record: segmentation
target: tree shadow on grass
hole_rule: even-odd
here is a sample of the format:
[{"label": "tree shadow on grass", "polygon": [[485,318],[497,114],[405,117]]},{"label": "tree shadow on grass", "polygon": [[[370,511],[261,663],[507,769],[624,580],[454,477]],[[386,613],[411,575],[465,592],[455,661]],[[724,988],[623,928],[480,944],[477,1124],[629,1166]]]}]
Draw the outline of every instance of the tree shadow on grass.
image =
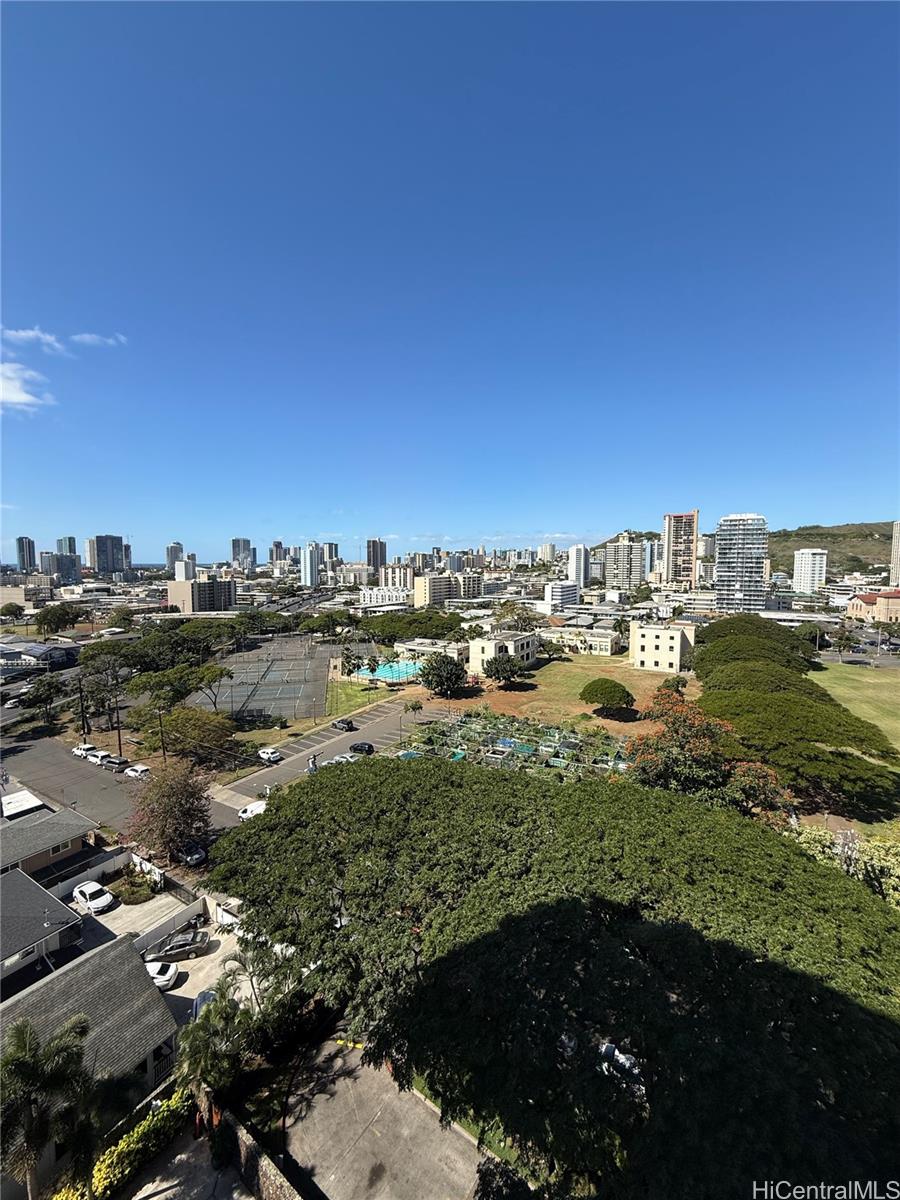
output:
[{"label": "tree shadow on grass", "polygon": [[371,1033],[365,1059],[378,1065],[389,1060],[401,1087],[420,1074],[448,1120],[473,1113],[487,1125],[496,1120],[525,1158],[548,1169],[561,1194],[664,1200],[749,1197],[754,1180],[883,1179],[896,1166],[900,1141],[900,1025],[806,975],[751,955],[729,942],[709,940],[686,924],[649,922],[623,906],[574,899],[532,908],[424,968],[420,985],[400,1000]]}]

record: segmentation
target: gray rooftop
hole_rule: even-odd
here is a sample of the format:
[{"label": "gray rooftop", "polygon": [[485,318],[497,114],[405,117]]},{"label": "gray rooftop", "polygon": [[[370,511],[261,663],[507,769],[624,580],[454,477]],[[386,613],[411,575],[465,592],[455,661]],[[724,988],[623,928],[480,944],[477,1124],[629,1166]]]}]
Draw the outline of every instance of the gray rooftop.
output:
[{"label": "gray rooftop", "polygon": [[158,1045],[176,1035],[176,1024],[165,1001],[151,980],[128,935],[101,946],[48,975],[0,1005],[0,1020],[5,1025],[27,1016],[42,1039],[52,1034],[70,1017],[80,1014],[87,1015],[90,1025],[85,1045],[85,1061],[96,1075],[124,1073],[143,1061]]},{"label": "gray rooftop", "polygon": [[23,872],[17,869],[0,876],[0,957],[4,961],[23,950],[39,943],[66,927],[80,922],[80,917]]},{"label": "gray rooftop", "polygon": [[49,850],[54,846],[66,841],[79,838],[97,826],[95,822],[70,809],[62,809],[58,811],[39,811],[11,820],[0,820],[0,869],[14,863],[18,863],[31,856]]}]

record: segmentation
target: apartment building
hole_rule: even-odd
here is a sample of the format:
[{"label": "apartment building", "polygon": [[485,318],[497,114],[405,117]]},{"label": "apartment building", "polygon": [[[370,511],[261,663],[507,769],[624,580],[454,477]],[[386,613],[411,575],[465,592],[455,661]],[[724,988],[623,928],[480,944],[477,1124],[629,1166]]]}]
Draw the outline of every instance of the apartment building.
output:
[{"label": "apartment building", "polygon": [[890,563],[889,586],[893,588],[900,586],[900,520],[893,522],[891,556]]},{"label": "apartment building", "polygon": [[17,558],[18,570],[23,573],[26,574],[34,570],[36,565],[36,557],[35,544],[32,538],[25,536],[21,536],[16,539]]},{"label": "apartment building", "polygon": [[470,674],[483,675],[485,663],[496,656],[508,656],[518,658],[526,667],[532,665],[537,659],[540,640],[535,632],[518,632],[508,631],[472,640],[468,645]]},{"label": "apartment building", "polygon": [[392,586],[379,586],[377,587],[361,587],[359,594],[359,604],[364,607],[369,607],[385,605],[401,605],[408,606],[412,599],[412,592],[408,588]]},{"label": "apartment building", "polygon": [[692,588],[696,585],[696,562],[698,555],[698,532],[699,512],[695,509],[690,512],[677,514],[668,513],[664,515],[664,522],[662,544],[662,581],[667,584]]},{"label": "apartment building", "polygon": [[604,548],[605,568],[605,583],[607,588],[629,592],[638,588],[644,578],[644,540],[634,538],[632,534],[623,531],[614,541],[606,543]]},{"label": "apartment building", "polygon": [[580,587],[586,586],[590,578],[590,550],[585,544],[577,544],[570,547],[568,554],[568,579],[575,582]]},{"label": "apartment building", "polygon": [[552,543],[547,543],[540,546],[538,552],[538,561],[549,564],[555,561],[556,553],[556,545]]},{"label": "apartment building", "polygon": [[572,580],[559,580],[545,585],[544,592],[544,603],[549,606],[548,612],[578,604],[580,600],[580,587],[578,583]]},{"label": "apartment building", "polygon": [[481,598],[484,593],[484,580],[481,574],[473,572],[454,573],[428,573],[414,578],[413,603],[416,608],[442,605],[454,599],[472,600]]},{"label": "apartment building", "polygon": [[630,623],[630,662],[635,668],[676,674],[689,667],[696,629],[694,625],[674,623],[664,624],[645,624],[633,619]]},{"label": "apartment building", "polygon": [[401,588],[411,592],[414,585],[415,571],[411,565],[395,564],[383,565],[379,571],[379,583],[380,587]]},{"label": "apartment building", "polygon": [[203,612],[222,612],[236,608],[236,584],[234,580],[211,579],[202,580],[192,579],[170,581],[167,585],[167,599],[170,606],[176,606],[184,614]]},{"label": "apartment building", "polygon": [[728,514],[720,519],[716,533],[715,582],[717,610],[725,613],[758,612],[764,608],[767,588],[768,529],[765,517],[754,513]]},{"label": "apartment building", "polygon": [[795,550],[793,558],[793,590],[804,595],[812,595],[825,583],[828,553],[826,549],[815,548]]}]

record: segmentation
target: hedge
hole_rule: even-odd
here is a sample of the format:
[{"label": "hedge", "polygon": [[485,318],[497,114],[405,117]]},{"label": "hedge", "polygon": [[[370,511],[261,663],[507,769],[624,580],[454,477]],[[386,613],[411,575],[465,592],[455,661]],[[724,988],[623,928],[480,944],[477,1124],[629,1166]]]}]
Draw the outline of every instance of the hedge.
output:
[{"label": "hedge", "polygon": [[[193,1099],[189,1091],[180,1088],[116,1143],[101,1154],[94,1166],[92,1183],[96,1200],[106,1200],[125,1185],[135,1174],[169,1144],[179,1132],[193,1104]],[[54,1194],[53,1200],[87,1200],[87,1189],[79,1183],[67,1185]]]}]

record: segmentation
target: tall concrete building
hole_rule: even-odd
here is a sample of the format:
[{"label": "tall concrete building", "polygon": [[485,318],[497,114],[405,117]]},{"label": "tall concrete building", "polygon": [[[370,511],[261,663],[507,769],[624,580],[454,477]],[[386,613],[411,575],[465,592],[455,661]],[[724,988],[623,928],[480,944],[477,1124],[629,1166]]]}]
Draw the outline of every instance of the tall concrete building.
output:
[{"label": "tall concrete building", "polygon": [[662,546],[662,583],[685,586],[693,589],[696,583],[696,566],[698,539],[698,524],[699,512],[695,509],[690,512],[677,514],[669,513],[664,515]]},{"label": "tall concrete building", "polygon": [[236,606],[236,583],[232,580],[209,579],[205,580],[187,579],[174,581],[167,584],[168,603],[178,607],[181,612],[187,614],[199,612],[216,612],[229,611]]},{"label": "tall concrete building", "polygon": [[32,538],[25,536],[21,536],[16,538],[17,558],[19,572],[26,573],[33,571],[36,565],[36,559],[35,544]]},{"label": "tall concrete building", "polygon": [[326,542],[322,544],[322,555],[325,563],[336,562],[339,558],[339,545],[335,542]]},{"label": "tall concrete building", "polygon": [[184,557],[184,545],[176,540],[166,545],[166,565],[167,571],[174,573],[175,563]]},{"label": "tall concrete building", "polygon": [[896,520],[893,524],[892,546],[891,553],[889,583],[892,588],[900,586],[900,520]]},{"label": "tall concrete building", "polygon": [[85,543],[85,556],[87,563],[97,574],[106,575],[124,571],[131,563],[126,564],[124,541],[121,536],[106,534],[87,539]]},{"label": "tall concrete building", "polygon": [[759,612],[764,608],[766,592],[766,563],[768,552],[768,531],[765,517],[752,513],[724,515],[719,521],[716,533],[716,610],[727,613],[746,612]]},{"label": "tall concrete building", "polygon": [[269,554],[269,562],[272,563],[283,561],[285,557],[285,549],[283,543],[279,540],[274,540],[270,547]]},{"label": "tall concrete building", "polygon": [[68,536],[66,537],[58,538],[56,545],[57,554],[64,555],[77,556],[77,546],[75,537]]},{"label": "tall concrete building", "polygon": [[71,585],[81,581],[81,563],[80,556],[42,551],[40,555],[40,567],[41,573],[50,576],[57,576],[61,585]]},{"label": "tall concrete building", "polygon": [[196,575],[196,565],[195,556],[190,555],[186,558],[178,559],[174,564],[174,572],[175,580],[181,582],[191,581],[195,579]]},{"label": "tall concrete building", "polygon": [[557,580],[545,585],[544,590],[544,603],[550,605],[553,611],[578,604],[580,599],[580,585],[572,580]]},{"label": "tall concrete building", "polygon": [[551,543],[547,543],[540,546],[538,552],[538,561],[545,563],[550,563],[554,562],[556,555],[556,545]]},{"label": "tall concrete building", "polygon": [[804,595],[810,595],[816,592],[825,583],[828,553],[826,549],[812,548],[794,551],[793,582],[793,590]]},{"label": "tall concrete building", "polygon": [[253,564],[252,549],[250,540],[246,538],[233,538],[231,544],[231,561],[233,565],[237,566],[245,571],[251,569]]},{"label": "tall concrete building", "polygon": [[382,539],[367,539],[367,564],[371,572],[377,573],[387,562],[386,548],[386,544]]},{"label": "tall concrete building", "polygon": [[630,591],[639,587],[644,577],[644,542],[626,531],[622,533],[614,540],[605,544],[605,581],[606,587],[613,590]]},{"label": "tall concrete building", "polygon": [[590,578],[590,550],[585,544],[577,544],[570,547],[568,554],[568,579],[578,584],[579,588],[586,586]]},{"label": "tall concrete building", "polygon": [[379,574],[379,586],[384,587],[398,588],[411,591],[413,589],[415,572],[413,566],[398,564],[389,564],[381,568]]},{"label": "tall concrete building", "polygon": [[311,587],[317,587],[319,578],[319,545],[315,542],[310,542],[301,550],[300,561],[301,585]]}]

